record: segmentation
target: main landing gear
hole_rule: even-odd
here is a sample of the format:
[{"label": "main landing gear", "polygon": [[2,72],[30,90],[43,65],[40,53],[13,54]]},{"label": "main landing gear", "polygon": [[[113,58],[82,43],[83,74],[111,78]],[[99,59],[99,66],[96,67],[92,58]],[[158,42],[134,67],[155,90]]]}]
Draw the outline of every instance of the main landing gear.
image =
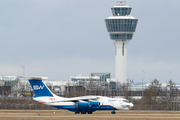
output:
[{"label": "main landing gear", "polygon": [[116,114],[116,112],[114,111],[112,111],[111,114]]},{"label": "main landing gear", "polygon": [[88,112],[88,114],[92,114],[92,112]]},{"label": "main landing gear", "polygon": [[80,114],[80,112],[75,112],[75,114]]},{"label": "main landing gear", "polygon": [[82,111],[81,114],[86,114],[86,112]]},{"label": "main landing gear", "polygon": [[80,112],[75,112],[75,114],[81,114],[79,113],[83,114],[87,114],[85,113],[92,114],[92,112],[86,112],[82,111]]},{"label": "main landing gear", "polygon": [[92,112],[83,112],[85,111],[81,112],[81,114],[87,114],[85,113],[92,114]]}]

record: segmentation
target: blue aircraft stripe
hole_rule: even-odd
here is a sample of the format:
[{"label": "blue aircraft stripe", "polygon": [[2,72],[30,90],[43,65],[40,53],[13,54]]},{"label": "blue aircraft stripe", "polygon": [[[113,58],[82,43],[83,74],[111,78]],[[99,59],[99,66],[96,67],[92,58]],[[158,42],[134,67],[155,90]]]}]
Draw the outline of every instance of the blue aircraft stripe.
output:
[{"label": "blue aircraft stripe", "polygon": [[65,105],[67,106],[63,105],[55,105],[57,106],[53,106],[51,107],[55,107],[59,109],[65,109],[71,111],[83,110],[86,111],[93,110],[91,111],[102,110],[118,110],[118,109],[112,106],[108,105],[102,105],[99,107],[92,107],[84,108],[76,107],[73,105]]}]

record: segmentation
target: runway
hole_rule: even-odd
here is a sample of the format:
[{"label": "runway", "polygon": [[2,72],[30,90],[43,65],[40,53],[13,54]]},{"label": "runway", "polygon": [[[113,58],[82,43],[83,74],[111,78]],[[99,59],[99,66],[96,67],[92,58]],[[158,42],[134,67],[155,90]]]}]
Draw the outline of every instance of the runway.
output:
[{"label": "runway", "polygon": [[95,112],[92,114],[75,114],[71,112],[59,110],[39,110],[41,111],[35,110],[0,110],[0,119],[3,120],[15,120],[26,119],[31,120],[35,119],[40,120],[47,120],[51,119],[56,120],[56,119],[69,120],[107,120],[115,120],[119,119],[124,120],[140,120],[138,119],[145,120],[166,119],[170,119],[172,120],[177,119],[175,120],[180,119],[180,112],[172,111],[116,111],[116,114],[110,114],[110,111]]}]

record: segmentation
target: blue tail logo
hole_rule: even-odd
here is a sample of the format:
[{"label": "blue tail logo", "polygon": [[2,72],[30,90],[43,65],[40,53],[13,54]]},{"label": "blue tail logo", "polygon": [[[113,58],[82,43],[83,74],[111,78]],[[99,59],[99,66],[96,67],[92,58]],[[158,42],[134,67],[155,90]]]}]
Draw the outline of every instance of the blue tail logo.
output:
[{"label": "blue tail logo", "polygon": [[33,86],[33,90],[37,90],[42,89],[44,88],[44,84],[43,86],[39,85],[41,86],[35,85]]},{"label": "blue tail logo", "polygon": [[49,90],[49,88],[41,81],[43,80],[37,79],[30,79],[29,81],[31,85],[33,90],[34,90],[35,94],[35,97],[54,97],[53,93]]}]

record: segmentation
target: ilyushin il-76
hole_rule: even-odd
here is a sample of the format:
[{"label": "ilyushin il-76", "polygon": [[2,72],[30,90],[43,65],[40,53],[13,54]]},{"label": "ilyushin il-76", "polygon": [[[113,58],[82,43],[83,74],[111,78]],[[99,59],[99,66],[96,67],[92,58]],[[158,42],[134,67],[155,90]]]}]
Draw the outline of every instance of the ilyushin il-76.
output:
[{"label": "ilyushin il-76", "polygon": [[119,110],[129,110],[132,106],[133,108],[133,104],[128,101],[127,99],[121,98],[112,98],[101,96],[86,96],[69,98],[61,97],[56,95],[52,93],[48,87],[47,87],[43,81],[44,79],[48,79],[45,77],[28,77],[28,78],[33,90],[34,90],[35,95],[33,99],[34,100],[40,103],[54,107],[58,108],[59,109],[64,109],[70,111],[75,112],[75,114],[91,114],[96,111],[107,111],[108,109],[113,114],[117,113],[114,111]]}]

